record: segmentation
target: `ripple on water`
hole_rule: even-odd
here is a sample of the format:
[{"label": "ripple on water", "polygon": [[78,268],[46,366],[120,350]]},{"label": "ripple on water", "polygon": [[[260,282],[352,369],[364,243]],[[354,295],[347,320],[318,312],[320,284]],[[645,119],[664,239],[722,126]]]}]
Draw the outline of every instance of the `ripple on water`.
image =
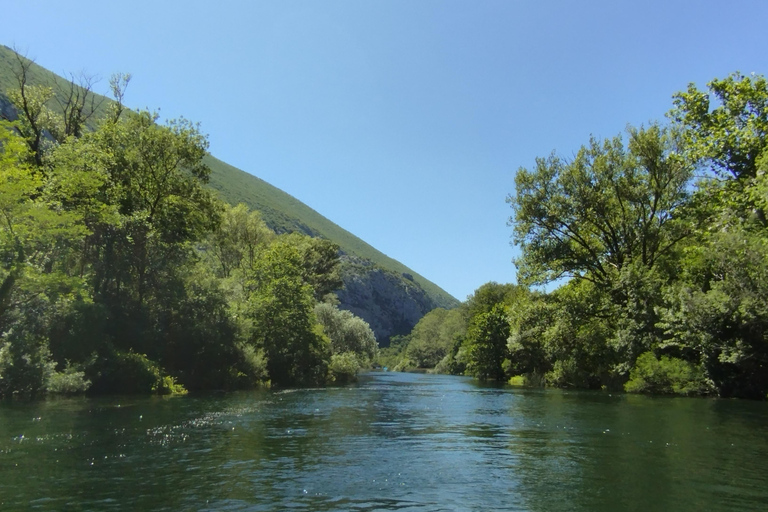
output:
[{"label": "ripple on water", "polygon": [[346,388],[268,391],[173,399],[121,399],[120,407],[106,399],[0,408],[0,509],[183,510],[401,510],[405,511],[468,510],[749,510],[768,509],[768,413],[763,405],[728,402],[627,399],[606,394],[479,387],[468,379],[425,375],[382,374],[362,378],[359,385]]}]

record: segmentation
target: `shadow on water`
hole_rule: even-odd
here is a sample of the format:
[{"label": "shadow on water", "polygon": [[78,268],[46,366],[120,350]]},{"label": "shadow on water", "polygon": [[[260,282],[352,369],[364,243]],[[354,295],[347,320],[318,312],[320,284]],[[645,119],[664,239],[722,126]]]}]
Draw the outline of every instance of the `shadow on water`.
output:
[{"label": "shadow on water", "polygon": [[0,509],[52,510],[516,510],[768,510],[768,404],[752,402],[645,397],[593,392],[524,389],[480,384],[469,379],[450,376],[378,373],[363,376],[358,384],[341,388],[265,391],[173,398],[66,399],[24,404],[0,403]]}]

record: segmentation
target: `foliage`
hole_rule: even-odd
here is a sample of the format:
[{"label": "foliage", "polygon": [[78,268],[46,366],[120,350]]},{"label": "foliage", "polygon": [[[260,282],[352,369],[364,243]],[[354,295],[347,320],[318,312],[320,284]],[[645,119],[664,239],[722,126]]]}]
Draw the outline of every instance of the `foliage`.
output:
[{"label": "foliage", "polygon": [[638,393],[669,394],[694,395],[706,394],[709,390],[700,368],[686,361],[673,357],[663,356],[659,359],[651,352],[645,352],[639,356],[631,373],[630,380],[623,386],[627,392]]},{"label": "foliage", "polygon": [[330,342],[316,322],[312,287],[304,281],[305,271],[301,251],[289,241],[279,240],[261,253],[254,266],[254,277],[250,283],[251,292],[248,301],[248,314],[253,320],[251,343],[263,349],[267,358],[269,376],[273,383],[281,385],[303,384],[308,385],[322,383],[325,379],[330,349]]},{"label": "foliage", "polygon": [[125,393],[150,394],[161,388],[163,375],[158,365],[149,359],[146,355],[128,351],[113,350],[109,353],[103,353],[88,369],[86,375],[92,383],[92,391],[99,393]]},{"label": "foliage", "polygon": [[296,233],[291,233],[283,237],[284,241],[292,244],[298,249],[302,262],[303,280],[312,287],[315,299],[320,300],[342,287],[343,283],[340,274],[339,246],[329,241],[319,238],[313,238]]},{"label": "foliage", "polygon": [[85,372],[73,366],[68,365],[62,372],[53,372],[49,377],[46,386],[47,393],[68,395],[84,393],[89,388],[91,383],[85,376]]},{"label": "foliage", "polygon": [[249,211],[248,207],[241,203],[234,207],[224,205],[220,225],[211,233],[209,242],[206,247],[206,251],[212,260],[209,264],[216,269],[216,273],[219,277],[227,278],[238,272],[241,277],[248,276],[255,263],[259,251],[273,240],[275,235],[261,219],[261,214],[257,211]]},{"label": "foliage", "polygon": [[338,384],[343,384],[353,382],[363,365],[361,363],[359,359],[359,355],[353,352],[344,352],[336,354],[332,354],[328,368],[331,381]]},{"label": "foliage", "polygon": [[[405,349],[406,351],[410,339],[409,336],[396,335],[391,337],[389,346],[379,348],[376,359],[376,363],[381,366],[393,370],[398,367],[400,362],[405,358]],[[415,367],[409,360],[406,367]]]},{"label": "foliage", "polygon": [[406,351],[408,359],[413,362],[417,368],[435,368],[450,352],[457,337],[463,335],[466,331],[466,322],[462,311],[458,309],[448,310],[437,308],[426,314],[416,325],[410,335],[410,341]]},{"label": "foliage", "polygon": [[668,256],[687,233],[685,224],[677,221],[675,214],[684,204],[688,196],[687,188],[692,176],[691,167],[675,153],[676,134],[668,129],[653,125],[646,129],[629,129],[626,148],[621,137],[601,142],[594,138],[579,150],[572,162],[553,155],[546,159],[538,158],[535,170],[519,169],[515,178],[516,194],[507,198],[515,213],[510,222],[514,224],[515,242],[520,245],[523,254],[516,261],[522,280],[532,283],[544,283],[564,277],[577,277],[608,285],[614,273],[635,260],[650,268]]},{"label": "foliage", "polygon": [[[510,371],[524,378],[545,374],[547,384],[561,386],[625,388],[629,391],[690,394],[713,393],[723,396],[765,398],[768,393],[768,347],[765,336],[768,325],[768,224],[765,213],[768,206],[768,145],[768,88],[764,77],[745,77],[737,73],[721,80],[713,80],[704,92],[691,85],[686,92],[675,94],[671,128],[654,125],[647,129],[630,129],[627,148],[619,138],[601,143],[593,140],[570,162],[559,158],[539,159],[533,172],[522,168],[516,176],[517,193],[508,199],[515,211],[515,240],[521,247],[520,269],[523,280],[540,284],[566,276],[573,278],[555,291],[511,308]],[[699,171],[698,181],[692,181],[692,170]]]},{"label": "foliage", "polygon": [[502,364],[507,355],[507,339],[509,335],[509,323],[507,318],[506,309],[502,304],[496,304],[489,312],[480,314],[473,319],[469,327],[466,341],[468,362],[467,367],[467,372],[481,380],[491,379],[499,381],[505,380],[505,373]]},{"label": "foliage", "polygon": [[664,346],[670,352],[702,364],[707,379],[713,383],[720,395],[764,398],[768,392],[768,376],[764,370],[768,365],[768,346],[765,333],[768,329],[768,240],[763,236],[740,232],[729,232],[713,238],[710,245],[695,256],[696,262],[690,262],[691,279],[680,283],[668,291],[661,324],[666,329],[667,339]]},{"label": "foliage", "polygon": [[528,288],[512,284],[502,284],[495,282],[489,282],[482,285],[469,296],[461,308],[465,318],[467,321],[481,313],[488,313],[496,304],[503,304],[507,306],[512,306],[518,301],[528,294]]},{"label": "foliage", "polygon": [[318,321],[331,342],[331,350],[333,354],[353,353],[364,362],[369,363],[375,359],[378,347],[374,334],[367,322],[348,311],[340,310],[334,305],[326,303],[320,303],[315,306],[314,311]]},{"label": "foliage", "polygon": [[0,398],[5,397],[18,396],[32,398],[42,395],[45,391],[48,380],[56,365],[51,361],[49,352],[43,341],[22,336],[6,335],[7,341],[0,348]]},{"label": "foliage", "polygon": [[[710,165],[713,172],[723,178],[744,179],[757,177],[758,160],[765,150],[768,131],[768,82],[764,76],[743,76],[737,72],[723,79],[715,79],[708,83],[709,92],[701,91],[693,84],[689,85],[687,91],[678,93],[674,97],[674,107],[668,115],[672,121],[681,127],[685,142],[685,153],[689,159],[698,164]],[[716,102],[713,108],[712,99]]]}]

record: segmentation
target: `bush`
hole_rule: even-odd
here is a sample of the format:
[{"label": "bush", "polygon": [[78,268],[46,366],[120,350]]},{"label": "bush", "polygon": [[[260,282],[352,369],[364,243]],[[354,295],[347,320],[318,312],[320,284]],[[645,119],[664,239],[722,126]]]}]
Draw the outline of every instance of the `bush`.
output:
[{"label": "bush", "polygon": [[91,369],[93,373],[93,383],[92,390],[99,393],[149,394],[153,393],[164,394],[185,393],[184,387],[176,383],[174,378],[163,374],[158,364],[151,360],[146,355],[133,352],[115,351],[108,356],[100,358]]},{"label": "bush", "polygon": [[624,387],[627,392],[636,393],[695,395],[703,395],[711,391],[704,378],[702,369],[692,363],[673,357],[663,356],[659,359],[651,352],[645,352],[638,357],[635,366],[630,373],[630,379]]},{"label": "bush", "polygon": [[333,382],[341,384],[355,381],[357,375],[361,368],[361,364],[354,352],[345,352],[341,354],[333,354],[328,368],[330,377]]},{"label": "bush", "polygon": [[34,398],[44,393],[47,381],[54,370],[55,364],[51,359],[46,343],[36,339],[22,335],[17,337],[13,332],[6,338],[10,341],[0,344],[0,398],[15,396],[16,397]]},{"label": "bush", "polygon": [[84,393],[90,387],[91,381],[85,378],[85,371],[79,371],[73,366],[68,365],[63,372],[53,372],[49,378],[46,387],[47,393],[58,394],[62,394],[66,395]]}]

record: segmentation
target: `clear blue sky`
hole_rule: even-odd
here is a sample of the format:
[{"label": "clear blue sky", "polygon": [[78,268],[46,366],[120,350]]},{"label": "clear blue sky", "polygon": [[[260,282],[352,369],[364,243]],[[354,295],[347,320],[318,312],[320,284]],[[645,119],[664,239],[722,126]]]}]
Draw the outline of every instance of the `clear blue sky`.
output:
[{"label": "clear blue sky", "polygon": [[708,80],[735,72],[768,74],[768,1],[469,1],[394,0],[344,1],[77,1],[4,0],[0,42],[21,49],[40,64],[59,73],[85,71],[103,77],[99,92],[107,92],[107,78],[117,70],[134,74],[125,100],[130,107],[159,109],[165,118],[181,116],[200,122],[216,156],[283,189],[338,224],[427,277],[461,300],[486,281],[515,282],[506,196],[513,191],[515,170],[554,150],[569,157],[591,136],[611,137],[631,125],[660,119],[671,106],[671,95],[693,82],[703,87]]}]

